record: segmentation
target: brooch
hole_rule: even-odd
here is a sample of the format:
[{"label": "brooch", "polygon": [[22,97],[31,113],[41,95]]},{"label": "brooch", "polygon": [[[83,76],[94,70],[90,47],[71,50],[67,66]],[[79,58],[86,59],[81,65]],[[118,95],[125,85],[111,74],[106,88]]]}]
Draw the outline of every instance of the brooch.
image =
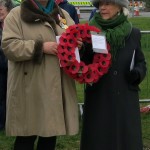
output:
[{"label": "brooch", "polygon": [[59,24],[61,28],[66,29],[68,28],[66,19],[63,19],[58,13]]}]

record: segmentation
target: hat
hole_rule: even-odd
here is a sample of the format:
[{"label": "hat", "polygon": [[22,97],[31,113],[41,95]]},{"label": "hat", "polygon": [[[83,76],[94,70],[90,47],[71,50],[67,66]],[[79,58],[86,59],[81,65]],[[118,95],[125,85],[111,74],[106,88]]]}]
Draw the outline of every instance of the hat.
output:
[{"label": "hat", "polygon": [[99,8],[99,3],[102,2],[112,2],[117,4],[121,6],[121,7],[125,7],[128,8],[129,2],[128,0],[91,0],[91,1],[96,8]]}]

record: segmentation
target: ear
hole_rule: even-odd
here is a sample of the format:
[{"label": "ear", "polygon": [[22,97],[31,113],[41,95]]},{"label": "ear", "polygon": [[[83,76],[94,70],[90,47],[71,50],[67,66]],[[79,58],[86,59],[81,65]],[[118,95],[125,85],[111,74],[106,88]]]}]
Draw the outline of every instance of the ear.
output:
[{"label": "ear", "polygon": [[118,12],[121,12],[123,9],[121,6],[118,6]]},{"label": "ear", "polygon": [[120,14],[123,8],[118,5],[117,15],[121,15]]}]

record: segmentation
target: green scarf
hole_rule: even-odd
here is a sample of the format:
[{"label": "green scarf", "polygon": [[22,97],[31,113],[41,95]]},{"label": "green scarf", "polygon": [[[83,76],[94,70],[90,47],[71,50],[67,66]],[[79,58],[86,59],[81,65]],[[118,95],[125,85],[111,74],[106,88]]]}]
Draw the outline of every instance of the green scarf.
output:
[{"label": "green scarf", "polygon": [[127,20],[127,16],[126,16],[122,13],[115,18],[110,20],[106,20],[102,19],[101,15],[97,12],[89,23],[89,25],[93,25],[99,28],[103,32],[106,34],[106,39],[107,41],[110,45],[111,49],[112,59],[115,60],[116,55],[119,48],[121,48],[125,46],[125,39],[130,35],[132,28],[132,27],[131,23]]}]

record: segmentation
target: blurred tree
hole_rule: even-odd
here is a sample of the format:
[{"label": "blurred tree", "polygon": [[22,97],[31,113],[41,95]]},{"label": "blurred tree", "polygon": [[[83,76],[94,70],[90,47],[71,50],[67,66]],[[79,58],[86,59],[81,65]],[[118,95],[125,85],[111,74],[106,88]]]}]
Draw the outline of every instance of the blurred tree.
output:
[{"label": "blurred tree", "polygon": [[150,8],[150,0],[146,0],[145,3],[146,1],[146,7],[149,8]]},{"label": "blurred tree", "polygon": [[20,4],[22,0],[12,0],[12,1],[14,5],[15,6],[21,5]]},{"label": "blurred tree", "polygon": [[146,3],[146,7],[149,8],[150,8],[150,0],[141,0]]}]

